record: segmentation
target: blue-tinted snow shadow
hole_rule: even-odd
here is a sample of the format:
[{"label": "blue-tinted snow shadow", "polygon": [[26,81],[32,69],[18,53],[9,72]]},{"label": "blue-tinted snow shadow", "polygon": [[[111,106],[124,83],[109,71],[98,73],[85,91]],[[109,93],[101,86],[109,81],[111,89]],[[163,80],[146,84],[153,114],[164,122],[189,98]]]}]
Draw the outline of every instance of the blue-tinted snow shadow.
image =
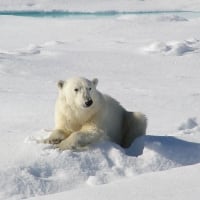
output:
[{"label": "blue-tinted snow shadow", "polygon": [[126,153],[131,156],[138,156],[143,154],[144,147],[145,148],[151,150],[159,154],[169,160],[173,161],[173,162],[184,166],[186,165],[190,165],[198,163],[200,163],[200,144],[198,143],[185,141],[175,137],[171,136],[156,136],[146,135],[148,136],[143,136],[135,140],[131,147],[126,150]]}]

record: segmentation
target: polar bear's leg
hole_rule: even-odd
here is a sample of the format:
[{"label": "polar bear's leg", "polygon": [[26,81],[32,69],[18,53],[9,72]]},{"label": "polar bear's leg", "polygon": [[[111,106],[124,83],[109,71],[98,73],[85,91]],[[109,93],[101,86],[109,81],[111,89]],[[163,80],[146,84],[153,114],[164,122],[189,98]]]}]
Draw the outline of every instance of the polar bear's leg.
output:
[{"label": "polar bear's leg", "polygon": [[141,136],[146,134],[147,120],[146,116],[143,114],[139,112],[127,112],[125,113],[124,122],[123,139],[121,145],[123,147],[128,148],[137,137]]},{"label": "polar bear's leg", "polygon": [[45,143],[54,144],[58,144],[67,137],[66,136],[66,135],[64,131],[57,129],[55,130],[53,130],[53,131],[49,137],[46,139],[42,141]]},{"label": "polar bear's leg", "polygon": [[103,137],[103,132],[104,131],[91,129],[85,130],[84,129],[77,132],[72,133],[69,137],[64,140],[59,144],[58,143],[57,147],[62,150],[71,149],[77,149],[79,150],[84,149],[89,145],[98,141],[99,141],[100,138]]}]

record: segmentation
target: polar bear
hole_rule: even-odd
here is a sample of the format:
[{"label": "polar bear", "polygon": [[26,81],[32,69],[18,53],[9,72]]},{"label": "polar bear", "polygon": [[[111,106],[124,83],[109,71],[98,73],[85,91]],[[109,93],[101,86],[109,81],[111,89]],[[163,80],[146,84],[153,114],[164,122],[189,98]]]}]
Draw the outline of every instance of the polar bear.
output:
[{"label": "polar bear", "polygon": [[130,146],[136,137],[144,135],[146,131],[147,124],[147,120],[144,114],[137,112],[127,112],[116,100],[109,96],[101,93],[96,88],[98,81],[97,79],[90,80],[81,77],[77,77],[64,81],[59,80],[58,84],[59,92],[55,107],[55,129],[48,138],[44,140],[44,142],[56,145],[60,150],[73,149],[80,150],[86,148],[91,144],[95,143],[101,140],[108,140],[118,144],[125,148]]}]

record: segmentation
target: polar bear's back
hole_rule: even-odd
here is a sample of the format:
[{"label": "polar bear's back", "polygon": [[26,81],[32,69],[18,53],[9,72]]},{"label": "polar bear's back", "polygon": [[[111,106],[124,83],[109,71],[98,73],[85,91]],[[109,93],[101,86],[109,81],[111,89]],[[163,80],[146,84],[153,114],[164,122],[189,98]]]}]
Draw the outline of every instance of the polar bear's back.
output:
[{"label": "polar bear's back", "polygon": [[102,128],[103,126],[105,132],[111,141],[112,141],[124,147],[129,147],[136,138],[145,134],[146,132],[147,123],[147,119],[145,115],[139,112],[129,112],[124,109],[116,100],[111,97],[107,95],[103,95],[104,99],[105,103],[104,101],[105,106],[104,107],[101,111],[103,120],[102,123]]}]

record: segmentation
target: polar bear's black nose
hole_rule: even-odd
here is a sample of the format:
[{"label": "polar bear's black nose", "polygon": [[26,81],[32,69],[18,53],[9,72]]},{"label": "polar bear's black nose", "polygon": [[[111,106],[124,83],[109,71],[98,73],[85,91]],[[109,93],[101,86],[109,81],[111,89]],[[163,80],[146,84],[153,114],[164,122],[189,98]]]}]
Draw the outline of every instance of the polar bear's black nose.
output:
[{"label": "polar bear's black nose", "polygon": [[92,105],[93,103],[93,101],[91,99],[85,102],[86,107],[88,107]]}]

